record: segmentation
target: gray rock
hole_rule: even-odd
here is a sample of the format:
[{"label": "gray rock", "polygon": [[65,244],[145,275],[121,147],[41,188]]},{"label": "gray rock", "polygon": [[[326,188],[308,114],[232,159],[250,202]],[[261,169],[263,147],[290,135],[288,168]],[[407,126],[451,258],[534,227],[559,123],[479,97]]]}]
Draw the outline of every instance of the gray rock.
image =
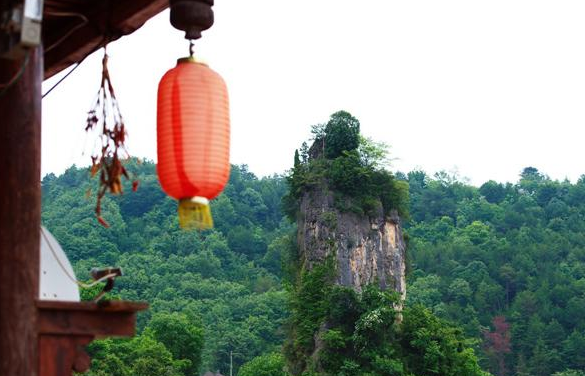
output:
[{"label": "gray rock", "polygon": [[[300,214],[298,220],[298,241],[302,268],[310,270],[314,265],[323,262],[331,255],[336,259],[337,275],[337,284],[354,288],[359,292],[365,285],[377,282],[382,289],[390,289],[399,293],[403,301],[406,295],[405,270],[405,246],[400,219],[397,212],[384,213],[381,203],[371,216],[339,211],[335,208],[333,194],[324,187],[306,192],[301,201]],[[396,308],[401,309],[402,303]]]}]

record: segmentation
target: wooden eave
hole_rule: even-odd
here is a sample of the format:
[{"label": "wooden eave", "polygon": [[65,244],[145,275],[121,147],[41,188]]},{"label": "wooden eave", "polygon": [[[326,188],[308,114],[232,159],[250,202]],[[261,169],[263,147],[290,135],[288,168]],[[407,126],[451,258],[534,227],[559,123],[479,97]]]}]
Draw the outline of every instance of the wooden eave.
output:
[{"label": "wooden eave", "polygon": [[47,79],[73,64],[78,62],[110,41],[115,40],[138,29],[148,20],[165,9],[169,6],[169,0],[45,0],[43,20],[44,68],[44,78]]},{"label": "wooden eave", "polygon": [[103,301],[98,303],[90,302],[76,302],[46,301],[38,300],[37,305],[40,312],[38,328],[41,335],[64,335],[91,336],[99,338],[114,336],[135,336],[135,327],[136,313],[147,309],[149,304],[142,302],[116,301]]}]

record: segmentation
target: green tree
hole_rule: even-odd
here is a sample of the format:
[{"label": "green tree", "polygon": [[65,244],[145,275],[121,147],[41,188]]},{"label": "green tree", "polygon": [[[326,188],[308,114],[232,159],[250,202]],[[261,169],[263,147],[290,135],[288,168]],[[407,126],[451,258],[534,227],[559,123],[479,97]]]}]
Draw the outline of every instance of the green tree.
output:
[{"label": "green tree", "polygon": [[585,347],[585,335],[581,332],[574,330],[562,343],[562,351],[563,363],[567,365],[567,367],[575,369],[585,369],[585,353],[582,351]]},{"label": "green tree", "polygon": [[553,376],[585,376],[585,372],[577,370],[569,370],[571,369],[560,372],[557,372],[552,375]]},{"label": "green tree", "polygon": [[367,167],[378,169],[383,168],[381,169],[387,168],[389,164],[388,153],[389,146],[385,143],[381,142],[377,142],[370,138],[360,136],[359,141],[359,147],[358,149],[362,164]]},{"label": "green tree", "polygon": [[325,127],[325,133],[324,137],[325,147],[325,156],[330,159],[333,159],[342,155],[344,151],[353,151],[359,147],[360,124],[358,120],[349,113],[345,111],[339,111],[331,115],[331,116]]},{"label": "green tree", "polygon": [[543,340],[539,340],[534,348],[532,356],[529,362],[529,368],[532,375],[537,376],[547,376],[554,372],[556,368],[560,366],[560,357],[558,353],[554,350],[549,349]]},{"label": "green tree", "polygon": [[283,356],[279,353],[271,353],[257,357],[246,363],[241,367],[238,373],[238,376],[287,376],[284,370],[285,365]]},{"label": "green tree", "polygon": [[432,314],[429,310],[419,305],[404,310],[404,317],[399,337],[400,345],[400,351],[402,352],[406,371],[412,374],[423,376],[440,375],[456,375],[460,376],[489,375],[480,369],[473,349],[469,348],[460,330],[449,325]]},{"label": "green tree", "polygon": [[91,369],[87,375],[90,376],[130,376],[130,371],[127,366],[117,355],[111,353],[107,353],[99,358],[93,360]]},{"label": "green tree", "polygon": [[495,204],[499,204],[504,200],[506,195],[506,191],[503,185],[492,180],[490,180],[482,185],[479,189],[479,193],[484,196],[486,200],[490,203]]},{"label": "green tree", "polygon": [[189,361],[189,365],[185,371],[187,376],[197,376],[201,362],[201,354],[203,346],[203,338],[204,340],[203,329],[199,326],[194,324],[186,315],[177,313],[166,314],[164,313],[157,313],[151,320],[148,327],[150,328],[155,339],[162,343],[171,353],[174,359],[185,359]]}]

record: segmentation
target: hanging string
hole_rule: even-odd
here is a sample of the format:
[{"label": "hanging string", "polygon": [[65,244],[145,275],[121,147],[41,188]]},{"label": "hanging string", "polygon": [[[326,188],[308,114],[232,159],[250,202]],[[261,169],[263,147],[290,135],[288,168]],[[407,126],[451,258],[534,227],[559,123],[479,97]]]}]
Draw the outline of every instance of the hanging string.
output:
[{"label": "hanging string", "polygon": [[41,97],[44,98],[49,94],[76,70],[85,59],[88,55],[85,55],[80,61],[76,63],[72,69],[71,69],[45,93]]}]

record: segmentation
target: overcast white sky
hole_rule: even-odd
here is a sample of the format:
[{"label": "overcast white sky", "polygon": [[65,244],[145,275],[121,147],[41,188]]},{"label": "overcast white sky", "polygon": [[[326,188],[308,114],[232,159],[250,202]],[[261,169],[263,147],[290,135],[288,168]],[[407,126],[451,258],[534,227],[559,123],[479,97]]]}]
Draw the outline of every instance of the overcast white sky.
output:
[{"label": "overcast white sky", "polygon": [[[196,52],[226,79],[230,94],[232,126],[231,163],[246,163],[258,176],[281,172],[292,166],[294,149],[309,137],[310,125],[327,121],[329,114],[344,108],[361,120],[363,134],[392,145],[393,169],[405,171],[418,167],[430,172],[456,169],[476,186],[487,180],[515,181],[523,166],[534,166],[554,178],[574,180],[584,173],[585,73],[585,2],[581,0],[546,1],[534,0],[411,0],[407,1],[373,0],[216,0],[216,23],[197,44]],[[182,33],[172,28],[165,11],[133,34],[110,45],[110,71],[129,133],[130,154],[156,160],[156,89],[160,77],[188,52]],[[89,58],[76,71],[43,101],[43,173],[62,173],[70,164],[87,165],[90,157],[82,154],[86,140],[84,120],[100,83],[101,50]],[[45,81],[45,90],[54,81]]]}]

